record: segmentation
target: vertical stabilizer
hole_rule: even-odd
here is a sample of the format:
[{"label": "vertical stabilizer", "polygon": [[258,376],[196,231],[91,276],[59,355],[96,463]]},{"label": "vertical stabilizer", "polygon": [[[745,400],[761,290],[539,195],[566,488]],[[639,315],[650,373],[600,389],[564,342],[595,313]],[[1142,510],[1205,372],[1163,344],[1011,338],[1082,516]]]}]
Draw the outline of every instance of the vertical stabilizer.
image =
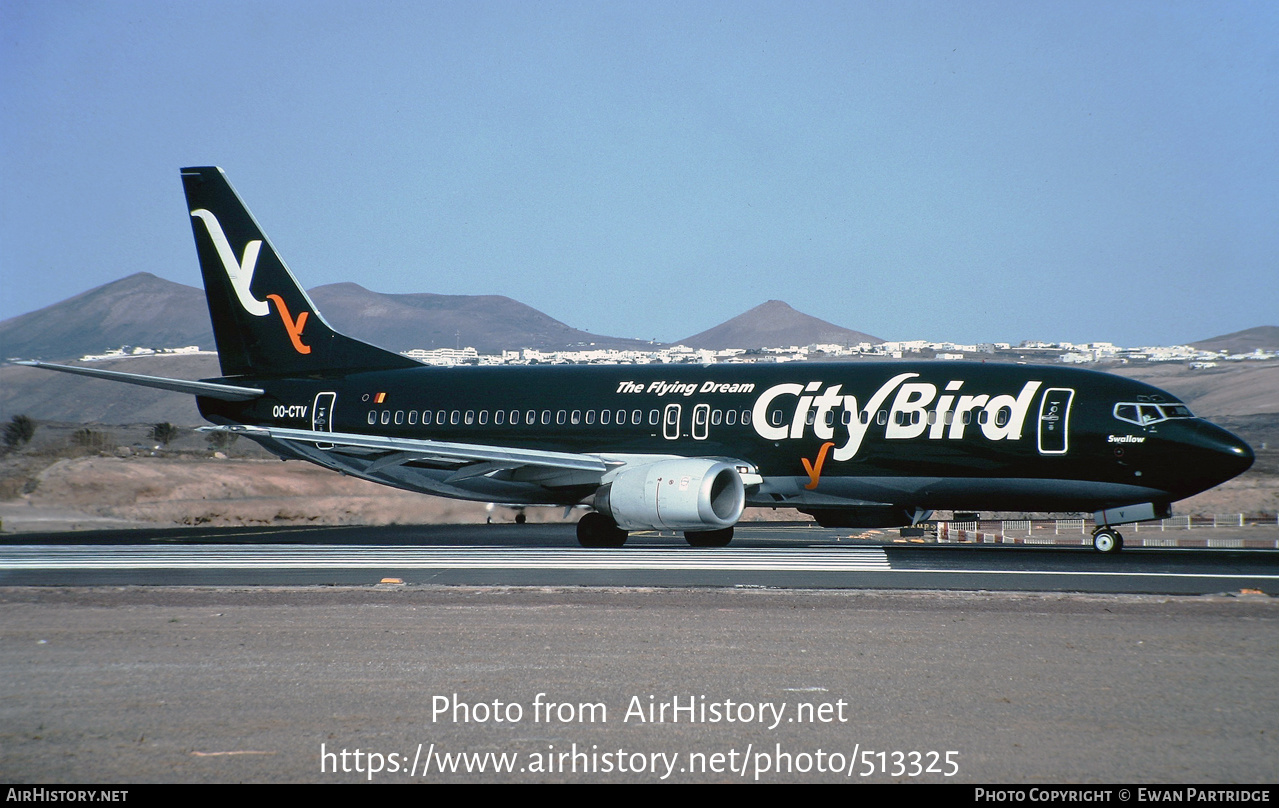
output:
[{"label": "vertical stabilizer", "polygon": [[183,168],[181,172],[223,376],[313,373],[335,370],[383,369],[419,366],[413,360],[340,334],[325,321],[218,167]]}]

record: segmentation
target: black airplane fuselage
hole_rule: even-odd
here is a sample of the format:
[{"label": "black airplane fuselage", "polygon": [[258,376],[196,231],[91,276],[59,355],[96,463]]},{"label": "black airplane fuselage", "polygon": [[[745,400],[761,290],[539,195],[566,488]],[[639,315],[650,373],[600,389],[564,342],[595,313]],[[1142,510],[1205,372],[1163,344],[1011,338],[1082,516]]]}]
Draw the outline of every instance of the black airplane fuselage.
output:
[{"label": "black airplane fuselage", "polygon": [[[747,490],[747,504],[826,509],[848,504],[891,504],[898,509],[1089,511],[1136,502],[1172,503],[1237,475],[1251,463],[1251,451],[1230,433],[1196,417],[1167,417],[1146,423],[1116,417],[1117,405],[1145,405],[1159,415],[1178,403],[1174,396],[1143,383],[1094,371],[1037,365],[922,361],[886,362],[689,365],[685,364],[424,367],[375,372],[333,373],[322,379],[236,378],[225,381],[262,386],[268,393],[261,400],[241,403],[200,398],[201,413],[214,422],[233,423],[583,453],[726,458],[748,462],[764,482]],[[568,504],[583,497],[573,485],[540,498],[535,490],[514,490],[481,477],[462,487],[477,499]],[[315,424],[317,401],[330,412]]]}]

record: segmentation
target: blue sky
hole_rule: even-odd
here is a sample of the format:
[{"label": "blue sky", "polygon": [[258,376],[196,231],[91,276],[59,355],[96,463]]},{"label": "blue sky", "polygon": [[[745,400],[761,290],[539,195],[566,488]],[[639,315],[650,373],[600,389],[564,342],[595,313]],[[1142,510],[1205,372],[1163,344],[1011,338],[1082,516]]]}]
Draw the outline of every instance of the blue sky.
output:
[{"label": "blue sky", "polygon": [[672,340],[704,330],[773,297],[823,319],[888,339],[1112,341],[1124,345],[1186,342],[1279,320],[1279,5],[1272,2],[577,3],[561,2],[89,2],[4,0],[0,19],[0,320],[25,313],[140,270],[194,286],[199,276],[178,174],[182,165],[221,165],[305,286],[352,280],[374,291],[509,295],[573,326],[611,335]]}]

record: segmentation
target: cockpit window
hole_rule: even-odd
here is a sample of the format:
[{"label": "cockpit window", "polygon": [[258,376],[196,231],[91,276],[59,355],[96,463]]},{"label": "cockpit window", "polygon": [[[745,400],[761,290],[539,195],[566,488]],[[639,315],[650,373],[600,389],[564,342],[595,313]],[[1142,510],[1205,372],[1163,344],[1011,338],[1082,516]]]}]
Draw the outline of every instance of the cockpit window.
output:
[{"label": "cockpit window", "polygon": [[1184,404],[1176,403],[1153,404],[1149,403],[1117,403],[1114,408],[1113,414],[1116,419],[1142,426],[1148,426],[1169,419],[1194,417],[1190,410]]}]

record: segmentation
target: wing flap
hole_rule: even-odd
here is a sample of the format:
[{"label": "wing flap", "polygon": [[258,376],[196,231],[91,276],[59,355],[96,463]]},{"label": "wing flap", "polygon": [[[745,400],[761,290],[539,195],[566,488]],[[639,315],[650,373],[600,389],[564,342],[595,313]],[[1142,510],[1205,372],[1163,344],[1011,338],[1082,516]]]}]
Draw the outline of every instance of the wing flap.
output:
[{"label": "wing flap", "polygon": [[395,458],[388,465],[411,461],[419,457],[439,458],[466,464],[478,463],[489,464],[482,473],[489,473],[495,470],[525,467],[536,467],[606,473],[612,466],[599,457],[583,454],[519,448],[445,442],[348,433],[324,432],[286,428],[236,425],[202,428],[206,430],[223,430],[252,437],[256,435],[286,442],[304,442],[391,452]]}]

